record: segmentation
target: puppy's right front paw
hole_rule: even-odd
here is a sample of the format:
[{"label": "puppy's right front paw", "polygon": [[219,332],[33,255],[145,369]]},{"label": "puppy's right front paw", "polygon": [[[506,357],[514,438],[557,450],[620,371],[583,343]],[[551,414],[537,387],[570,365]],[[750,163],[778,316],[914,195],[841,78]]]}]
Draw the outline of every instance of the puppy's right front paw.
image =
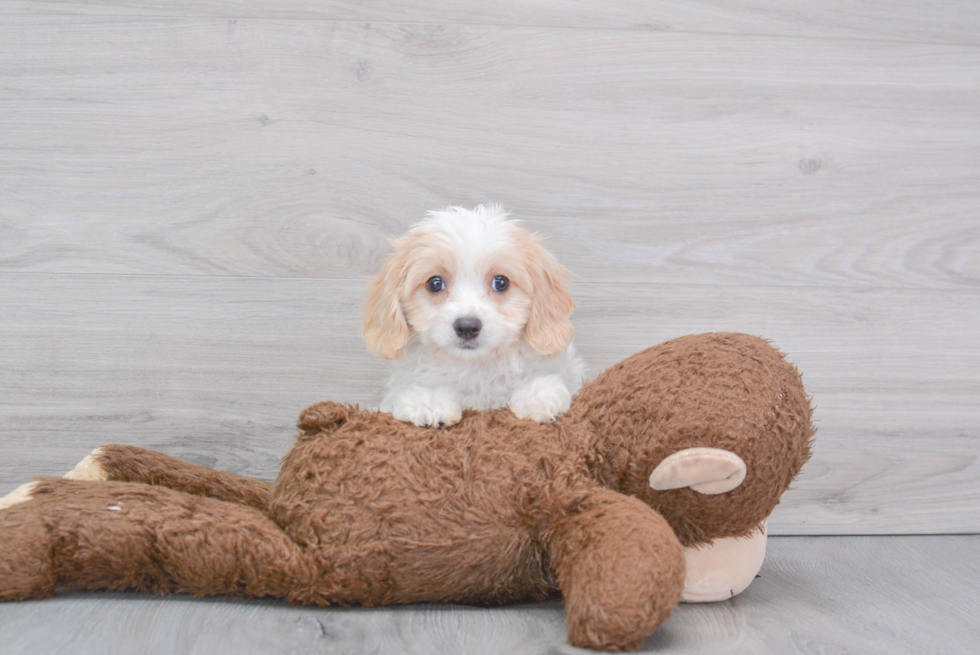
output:
[{"label": "puppy's right front paw", "polygon": [[102,448],[97,448],[84,458],[70,471],[63,476],[68,479],[90,481],[104,481],[108,480],[108,474],[100,463],[98,458],[102,453]]},{"label": "puppy's right front paw", "polygon": [[392,413],[397,419],[415,424],[421,427],[444,427],[458,423],[462,416],[462,408],[455,395],[447,390],[415,387],[401,393],[394,401],[392,407]]},{"label": "puppy's right front paw", "polygon": [[510,409],[519,418],[529,418],[537,422],[544,422],[553,421],[559,415],[570,409],[571,395],[564,383],[558,375],[548,375],[537,378],[515,390],[509,402]]}]

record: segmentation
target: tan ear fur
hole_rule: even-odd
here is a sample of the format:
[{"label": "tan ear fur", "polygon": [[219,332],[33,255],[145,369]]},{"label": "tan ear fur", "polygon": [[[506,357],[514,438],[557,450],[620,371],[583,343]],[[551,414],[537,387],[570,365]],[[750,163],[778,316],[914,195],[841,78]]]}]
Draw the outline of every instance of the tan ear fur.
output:
[{"label": "tan ear fur", "polygon": [[409,327],[401,306],[399,290],[404,277],[405,260],[404,249],[399,247],[399,242],[392,242],[396,249],[386,260],[379,275],[370,281],[367,294],[361,314],[362,336],[369,351],[387,360],[393,360],[401,357],[409,336]]},{"label": "tan ear fur", "polygon": [[532,304],[525,332],[528,342],[537,353],[553,358],[563,354],[574,338],[574,328],[569,320],[575,305],[567,286],[567,279],[570,275],[569,271],[555,260],[538,242],[537,238],[528,234],[524,244],[528,270],[532,283]]}]

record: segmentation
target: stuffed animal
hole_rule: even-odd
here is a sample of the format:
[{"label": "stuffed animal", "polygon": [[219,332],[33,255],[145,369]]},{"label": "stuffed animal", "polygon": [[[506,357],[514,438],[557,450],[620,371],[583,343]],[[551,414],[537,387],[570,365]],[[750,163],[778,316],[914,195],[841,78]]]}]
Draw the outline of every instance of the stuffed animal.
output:
[{"label": "stuffed animal", "polygon": [[812,434],[811,409],[797,370],[764,340],[731,332],[678,338],[632,356],[584,385],[568,413],[550,424],[518,419],[507,409],[470,412],[449,429],[420,428],[377,412],[323,401],[302,411],[297,444],[285,457],[274,485],[178,461],[162,454],[128,446],[99,447],[65,478],[38,478],[0,500],[0,600],[44,598],[63,588],[283,597],[296,604],[376,605],[427,602],[498,604],[563,595],[570,644],[608,650],[636,647],[666,619],[679,600],[718,600],[741,592],[755,576],[765,550],[764,522],[808,458]]}]

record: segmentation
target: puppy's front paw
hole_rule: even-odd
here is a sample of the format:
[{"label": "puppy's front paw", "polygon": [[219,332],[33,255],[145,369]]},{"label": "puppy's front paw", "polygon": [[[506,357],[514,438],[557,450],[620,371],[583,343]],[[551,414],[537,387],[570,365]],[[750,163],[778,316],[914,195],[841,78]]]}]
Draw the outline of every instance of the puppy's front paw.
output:
[{"label": "puppy's front paw", "polygon": [[550,375],[537,378],[515,390],[510,400],[509,407],[518,418],[529,418],[538,422],[551,421],[569,409],[571,400],[571,393],[558,375]]},{"label": "puppy's front paw", "polygon": [[397,419],[415,424],[421,427],[445,427],[456,423],[462,418],[462,407],[456,395],[447,389],[431,389],[423,387],[412,387],[400,393],[392,402],[392,413]]}]

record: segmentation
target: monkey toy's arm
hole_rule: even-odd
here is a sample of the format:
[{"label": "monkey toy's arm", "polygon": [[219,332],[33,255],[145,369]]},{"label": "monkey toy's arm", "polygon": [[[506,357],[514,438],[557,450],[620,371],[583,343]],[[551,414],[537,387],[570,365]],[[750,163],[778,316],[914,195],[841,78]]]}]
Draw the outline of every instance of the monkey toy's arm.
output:
[{"label": "monkey toy's arm", "polygon": [[635,648],[665,620],[678,602],[684,586],[685,566],[682,548],[672,529],[660,515],[641,501],[603,488],[597,489],[562,509],[543,535],[565,602],[570,644],[577,646],[608,650]]}]

